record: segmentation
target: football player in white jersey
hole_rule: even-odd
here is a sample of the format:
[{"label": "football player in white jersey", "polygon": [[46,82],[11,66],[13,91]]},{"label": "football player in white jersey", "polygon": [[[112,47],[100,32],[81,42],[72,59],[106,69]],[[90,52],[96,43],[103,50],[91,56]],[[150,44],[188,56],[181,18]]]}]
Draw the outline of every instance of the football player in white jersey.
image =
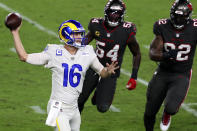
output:
[{"label": "football player in white jersey", "polygon": [[55,127],[55,130],[62,131],[79,131],[80,129],[81,117],[78,108],[77,102],[79,95],[81,92],[84,79],[86,72],[86,70],[90,67],[96,71],[102,77],[107,77],[115,73],[114,70],[118,69],[117,62],[114,62],[110,64],[106,64],[104,68],[97,58],[92,46],[85,46],[85,31],[81,24],[77,21],[73,20],[69,20],[62,23],[59,28],[59,36],[61,41],[65,43],[64,45],[48,44],[44,51],[39,53],[27,54],[20,39],[19,32],[20,27],[14,30],[10,30],[13,36],[15,48],[20,60],[31,64],[38,65],[43,65],[48,68],[52,71],[52,87],[51,96],[47,107],[48,115],[46,122],[46,126],[47,125]]}]

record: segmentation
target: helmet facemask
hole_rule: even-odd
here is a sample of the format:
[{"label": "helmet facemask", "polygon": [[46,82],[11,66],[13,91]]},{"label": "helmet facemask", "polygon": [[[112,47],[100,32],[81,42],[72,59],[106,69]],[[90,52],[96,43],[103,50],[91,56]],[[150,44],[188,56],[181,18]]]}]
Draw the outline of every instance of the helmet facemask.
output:
[{"label": "helmet facemask", "polygon": [[114,27],[118,26],[118,25],[124,21],[125,6],[124,8],[123,4],[125,3],[121,3],[121,1],[118,3],[119,2],[115,3],[111,3],[114,1],[110,1],[110,3],[109,1],[107,5],[106,5],[104,13],[105,13],[105,20],[108,24],[109,26]]},{"label": "helmet facemask", "polygon": [[191,19],[192,9],[192,7],[190,3],[184,2],[186,3],[174,3],[174,4],[171,9],[170,18],[171,21],[173,25],[176,29],[182,29],[186,26],[185,25],[189,24],[189,20]]},{"label": "helmet facemask", "polygon": [[84,47],[85,45],[85,31],[73,31],[70,36],[72,45],[70,46],[74,46],[78,48],[80,47]]}]

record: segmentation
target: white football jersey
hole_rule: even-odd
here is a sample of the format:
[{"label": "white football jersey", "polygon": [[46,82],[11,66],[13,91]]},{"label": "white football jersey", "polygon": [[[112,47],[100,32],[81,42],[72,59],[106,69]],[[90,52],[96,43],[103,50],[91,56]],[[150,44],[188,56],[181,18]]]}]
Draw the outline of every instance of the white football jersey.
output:
[{"label": "white football jersey", "polygon": [[81,93],[84,80],[87,69],[89,68],[92,63],[92,62],[96,57],[96,55],[94,51],[92,46],[88,45],[82,48],[79,48],[76,54],[75,55],[71,55],[64,47],[64,45],[60,45],[50,44],[45,49],[44,53],[45,53],[50,56],[49,57],[48,63],[44,66],[47,68],[51,69],[52,73],[52,86],[51,99],[62,101],[62,102],[76,106],[79,95]]}]

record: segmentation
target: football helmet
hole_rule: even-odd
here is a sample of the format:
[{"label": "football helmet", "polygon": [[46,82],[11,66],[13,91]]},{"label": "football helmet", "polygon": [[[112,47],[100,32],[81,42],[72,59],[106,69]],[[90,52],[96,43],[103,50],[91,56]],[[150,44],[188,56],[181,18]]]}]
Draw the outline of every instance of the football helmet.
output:
[{"label": "football helmet", "polygon": [[105,18],[105,22],[107,22],[109,26],[113,27],[117,26],[124,21],[124,16],[126,8],[126,7],[122,0],[109,0],[105,7],[104,12]]},{"label": "football helmet", "polygon": [[188,24],[191,18],[192,12],[192,5],[189,0],[176,0],[172,6],[171,9],[170,14],[170,18],[171,22],[176,29],[182,29],[184,28],[186,24]]},{"label": "football helmet", "polygon": [[[58,31],[59,37],[61,42],[65,42],[64,43],[78,48],[81,47],[85,46],[85,30],[79,22],[75,20],[66,20],[68,21],[64,21],[60,26]],[[80,34],[81,37],[74,38],[76,33]]]}]

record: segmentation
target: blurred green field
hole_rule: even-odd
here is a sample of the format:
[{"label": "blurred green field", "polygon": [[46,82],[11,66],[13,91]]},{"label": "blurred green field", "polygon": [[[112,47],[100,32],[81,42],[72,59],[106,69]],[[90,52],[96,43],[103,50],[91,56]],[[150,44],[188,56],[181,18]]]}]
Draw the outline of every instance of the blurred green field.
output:
[{"label": "blurred green field", "polygon": [[[50,94],[51,88],[51,72],[41,66],[35,66],[28,64],[19,61],[16,54],[9,49],[13,47],[13,41],[10,32],[4,25],[4,21],[5,17],[9,12],[7,7],[18,12],[48,29],[56,33],[60,24],[67,19],[74,19],[80,21],[87,30],[87,28],[89,21],[92,17],[103,17],[103,10],[107,0],[76,0],[74,1],[64,0],[0,0],[0,131],[46,131],[53,130],[52,128],[45,126],[46,114],[39,114],[34,112],[29,106],[40,106],[45,111]],[[129,76],[121,74],[117,84],[117,89],[113,104],[115,107],[119,108],[121,112],[114,112],[110,111],[104,114],[97,112],[95,106],[91,105],[90,101],[85,105],[85,109],[82,115],[81,131],[144,131],[143,120],[144,106],[145,108],[146,92],[147,86],[139,82],[135,91],[128,91],[125,87],[128,80]],[[142,55],[142,60],[138,78],[148,81],[150,80],[157,64],[151,61],[148,56],[148,47],[154,36],[152,32],[152,28],[155,21],[161,18],[168,18],[171,5],[174,2],[170,0],[124,0],[127,7],[127,12],[124,20],[131,21],[136,24],[138,32],[136,37],[140,44]],[[52,35],[38,29],[35,25],[24,20],[20,33],[25,48],[28,53],[41,52],[48,43],[59,43],[59,39]],[[178,114],[172,117],[172,123],[169,131],[197,131],[197,117],[181,108]],[[197,56],[194,60],[193,71],[193,76],[190,89],[185,104],[190,103],[197,103],[197,87]],[[127,48],[122,67],[126,71],[130,72],[132,68],[131,64],[132,60],[131,55]],[[157,116],[157,121],[155,127],[155,131],[159,131],[159,125],[162,112],[162,107]],[[191,0],[194,10],[193,17],[195,18],[197,14],[197,1]],[[192,105],[190,108],[197,112],[197,105]],[[1,6],[6,5],[6,9]],[[95,45],[93,41],[91,45]]]}]

